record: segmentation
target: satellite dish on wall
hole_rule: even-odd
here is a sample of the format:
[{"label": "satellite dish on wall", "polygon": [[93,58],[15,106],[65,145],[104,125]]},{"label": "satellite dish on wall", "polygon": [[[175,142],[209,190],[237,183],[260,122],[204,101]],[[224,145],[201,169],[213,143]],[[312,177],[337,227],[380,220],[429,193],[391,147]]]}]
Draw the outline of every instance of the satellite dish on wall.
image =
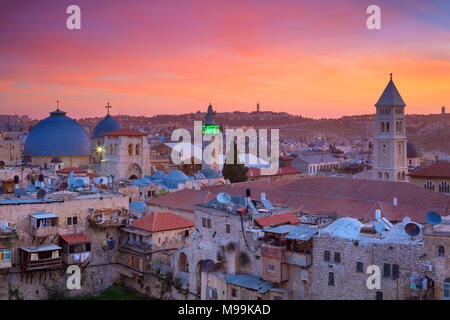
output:
[{"label": "satellite dish on wall", "polygon": [[434,212],[430,212],[426,214],[426,220],[429,224],[434,225],[439,225],[441,223],[442,219],[441,217],[438,213]]},{"label": "satellite dish on wall", "polygon": [[37,193],[37,199],[41,200],[44,199],[47,193],[44,189],[40,189]]},{"label": "satellite dish on wall", "polygon": [[405,232],[412,237],[419,235],[421,230],[419,226],[415,223],[413,222],[411,222],[405,225]]},{"label": "satellite dish on wall", "polygon": [[218,202],[219,202],[223,204],[229,203],[231,201],[231,197],[228,193],[222,192],[223,193],[219,193],[216,198]]},{"label": "satellite dish on wall", "polygon": [[408,217],[404,217],[402,221],[402,222],[407,223],[411,222],[411,218]]}]

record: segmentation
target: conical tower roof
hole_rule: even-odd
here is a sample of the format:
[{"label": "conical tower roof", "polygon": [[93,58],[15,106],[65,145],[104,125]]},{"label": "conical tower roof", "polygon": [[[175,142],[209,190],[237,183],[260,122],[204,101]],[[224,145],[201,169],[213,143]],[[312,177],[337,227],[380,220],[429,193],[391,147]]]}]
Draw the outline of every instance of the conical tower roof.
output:
[{"label": "conical tower roof", "polygon": [[392,77],[392,73],[390,76],[390,80],[378,101],[375,105],[377,107],[402,107],[406,106],[394,83],[393,82]]}]

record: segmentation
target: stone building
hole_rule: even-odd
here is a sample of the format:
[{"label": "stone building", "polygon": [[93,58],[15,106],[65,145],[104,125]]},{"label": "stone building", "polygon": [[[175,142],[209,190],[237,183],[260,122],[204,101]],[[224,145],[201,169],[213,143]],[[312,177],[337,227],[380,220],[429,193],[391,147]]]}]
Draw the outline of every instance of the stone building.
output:
[{"label": "stone building", "polygon": [[[425,277],[424,270],[423,244],[421,234],[413,239],[404,232],[405,223],[395,224],[391,230],[383,232],[381,239],[371,225],[363,225],[355,219],[347,218],[342,218],[320,231],[318,236],[314,237],[312,248],[312,262],[311,273],[309,281],[307,299],[322,299],[339,300],[343,299],[368,300],[378,299],[393,300],[418,299],[426,297],[426,290],[416,290],[411,288],[412,279]],[[380,269],[381,283],[380,289],[369,289],[367,285],[368,274],[366,268],[371,265],[375,265]]]},{"label": "stone building", "polygon": [[423,250],[426,255],[425,273],[434,281],[434,290],[433,298],[440,300],[450,300],[450,239],[450,216],[442,218],[441,224],[434,226],[428,226],[423,233],[423,239],[424,245]]},{"label": "stone building", "polygon": [[376,109],[376,132],[374,140],[374,167],[373,169],[374,179],[392,181],[405,181],[408,172],[407,153],[406,127],[404,109],[406,105],[393,82],[391,73],[390,80],[378,101],[375,105]]},{"label": "stone building", "polygon": [[450,162],[437,162],[428,167],[419,169],[409,173],[409,181],[410,183],[428,190],[445,194],[450,194]]},{"label": "stone building", "polygon": [[230,202],[223,204],[215,198],[204,204],[197,205],[195,209],[195,230],[192,235],[189,245],[174,255],[175,274],[186,279],[189,284],[189,290],[200,294],[202,299],[214,299],[227,296],[227,283],[225,276],[235,274],[244,274],[262,277],[261,250],[261,243],[256,229],[252,227],[254,223],[249,212],[258,217],[263,217],[276,212],[283,212],[286,208],[276,208],[268,209],[267,204],[259,201],[251,202],[248,209],[245,204],[248,200],[243,196],[233,197]]},{"label": "stone building", "polygon": [[340,159],[330,155],[326,154],[319,155],[315,154],[305,154],[307,153],[294,157],[291,161],[291,166],[297,169],[302,172],[306,176],[312,176],[316,175],[320,172],[324,172],[339,168],[341,163]]},{"label": "stone building", "polygon": [[1,162],[2,160],[5,165],[12,165],[17,164],[20,160],[21,162],[21,150],[20,141],[18,140],[6,139],[2,138],[1,133],[0,135],[0,160]]},{"label": "stone building", "polygon": [[[3,261],[0,265],[0,299],[14,298],[10,293],[16,289],[24,299],[46,299],[52,290],[65,291],[68,274],[64,272],[69,264],[78,264],[82,270],[82,289],[66,292],[70,295],[77,295],[97,293],[119,280],[119,273],[114,264],[117,260],[117,252],[112,249],[114,243],[118,241],[118,229],[122,224],[118,218],[126,219],[128,208],[128,198],[118,194],[102,193],[87,195],[80,195],[72,192],[68,194],[55,193],[41,200],[35,197],[24,197],[13,199],[0,199],[0,239]],[[9,264],[5,266],[5,260],[9,260]]]},{"label": "stone building", "polygon": [[116,179],[139,179],[151,173],[150,152],[150,148],[147,139],[147,134],[131,129],[119,129],[105,134],[101,143],[102,147],[98,152],[101,153],[100,167],[98,169],[99,174],[109,176],[114,175]]}]

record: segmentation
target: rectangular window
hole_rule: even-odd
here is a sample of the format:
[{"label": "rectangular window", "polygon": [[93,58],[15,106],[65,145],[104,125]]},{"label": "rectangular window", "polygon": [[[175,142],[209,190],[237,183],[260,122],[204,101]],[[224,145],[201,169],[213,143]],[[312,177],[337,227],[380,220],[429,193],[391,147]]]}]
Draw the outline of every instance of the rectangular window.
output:
[{"label": "rectangular window", "polygon": [[207,228],[211,229],[211,219],[207,219]]},{"label": "rectangular window", "polygon": [[86,243],[86,252],[90,252],[91,250],[91,243]]},{"label": "rectangular window", "polygon": [[384,269],[383,276],[386,278],[390,277],[390,270],[391,266],[392,265],[388,264],[385,263],[384,265]]},{"label": "rectangular window", "polygon": [[330,251],[324,251],[324,261],[330,261]]},{"label": "rectangular window", "polygon": [[231,232],[231,228],[230,224],[226,224],[226,233],[230,233]]},{"label": "rectangular window", "polygon": [[359,272],[363,272],[363,262],[359,262],[358,260],[356,267],[356,271]]},{"label": "rectangular window", "polygon": [[231,296],[233,297],[237,297],[237,290],[233,288],[231,292]]},{"label": "rectangular window", "polygon": [[273,264],[268,264],[267,267],[267,271],[270,273],[275,273],[275,265]]},{"label": "rectangular window", "polygon": [[72,225],[72,217],[68,217],[67,220],[67,225]]},{"label": "rectangular window", "polygon": [[73,217],[72,221],[73,225],[77,225],[77,217],[75,217],[77,216]]},{"label": "rectangular window", "polygon": [[334,255],[334,262],[336,263],[340,263],[341,261],[341,257],[339,252],[335,252]]},{"label": "rectangular window", "polygon": [[328,284],[330,286],[334,286],[334,273],[330,272],[329,271]]},{"label": "rectangular window", "polygon": [[11,254],[10,249],[0,249],[0,261],[11,260]]},{"label": "rectangular window", "polygon": [[205,218],[202,218],[202,227],[206,228],[207,227],[206,220]]},{"label": "rectangular window", "polygon": [[392,277],[395,281],[395,279],[399,279],[399,265],[395,264],[394,264],[392,266]]}]

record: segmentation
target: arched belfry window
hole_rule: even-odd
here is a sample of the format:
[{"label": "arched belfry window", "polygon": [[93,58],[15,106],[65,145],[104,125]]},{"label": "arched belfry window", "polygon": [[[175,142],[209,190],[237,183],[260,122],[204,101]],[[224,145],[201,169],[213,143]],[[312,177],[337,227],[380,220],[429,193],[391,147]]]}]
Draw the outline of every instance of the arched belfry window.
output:
[{"label": "arched belfry window", "polygon": [[389,132],[390,130],[390,123],[388,122],[386,122],[386,132]]},{"label": "arched belfry window", "polygon": [[138,143],[135,147],[135,155],[139,155],[140,153],[140,146]]},{"label": "arched belfry window", "polygon": [[385,130],[385,126],[384,122],[381,122],[381,132],[384,132]]},{"label": "arched belfry window", "polygon": [[133,149],[133,145],[131,144],[129,144],[128,147],[128,155],[131,156],[132,154]]}]

